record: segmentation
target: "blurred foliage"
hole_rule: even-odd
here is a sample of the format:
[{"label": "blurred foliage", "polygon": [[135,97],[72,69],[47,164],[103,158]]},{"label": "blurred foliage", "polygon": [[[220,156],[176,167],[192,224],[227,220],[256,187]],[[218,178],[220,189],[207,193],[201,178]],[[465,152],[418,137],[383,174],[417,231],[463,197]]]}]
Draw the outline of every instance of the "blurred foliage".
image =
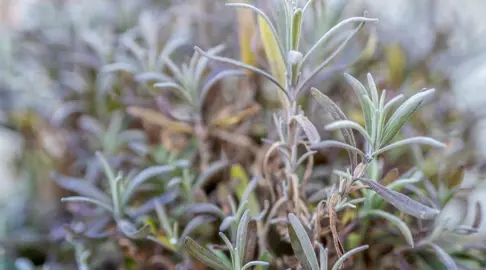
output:
[{"label": "blurred foliage", "polygon": [[[0,240],[3,250],[0,261],[4,269],[329,269],[481,269],[486,267],[484,246],[472,247],[453,241],[454,237],[476,233],[482,218],[481,204],[467,200],[469,190],[461,187],[463,175],[479,164],[471,154],[469,118],[462,122],[449,95],[447,81],[427,69],[423,63],[410,64],[399,43],[384,47],[378,40],[371,13],[351,14],[343,1],[290,1],[268,0],[224,1],[112,0],[63,1],[51,0],[34,3],[20,28],[3,29],[0,45],[0,91],[6,126],[20,134],[25,142],[17,167],[19,181],[28,183],[20,201],[11,194],[2,194]],[[443,211],[451,200],[458,200],[463,207],[450,212]],[[471,224],[464,222],[467,207],[473,207],[475,215]],[[432,86],[441,91],[417,90]]]}]

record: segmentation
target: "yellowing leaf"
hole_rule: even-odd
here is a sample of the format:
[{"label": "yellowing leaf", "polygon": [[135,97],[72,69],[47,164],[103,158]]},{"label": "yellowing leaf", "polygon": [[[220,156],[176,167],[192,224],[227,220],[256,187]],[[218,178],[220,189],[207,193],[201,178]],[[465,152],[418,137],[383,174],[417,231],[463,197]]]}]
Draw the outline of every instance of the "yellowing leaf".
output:
[{"label": "yellowing leaf", "polygon": [[[273,34],[269,25],[262,16],[258,16],[258,21],[261,38],[264,48],[265,53],[270,66],[272,75],[278,80],[281,85],[285,85],[285,73],[286,69],[284,60],[278,48],[278,41]],[[281,102],[284,106],[284,108],[288,107],[289,105],[286,98],[282,92],[278,91]]]},{"label": "yellowing leaf", "polygon": [[[238,28],[238,32],[240,51],[240,57],[242,62],[249,65],[256,66],[256,58],[254,53],[251,47],[252,38],[255,32],[255,25],[256,23],[252,11],[248,9],[237,9]],[[232,2],[245,3],[249,1],[245,1],[237,0]],[[250,74],[253,72],[249,70],[245,70]]]},{"label": "yellowing leaf", "polygon": [[257,104],[255,104],[235,114],[230,115],[226,115],[218,117],[211,122],[211,126],[226,127],[228,127],[238,123],[258,113],[261,107]]},{"label": "yellowing leaf", "polygon": [[156,222],[155,220],[149,217],[148,217],[144,219],[144,223],[148,225],[150,228],[150,230],[152,234],[156,234],[157,233],[157,229]]},{"label": "yellowing leaf", "polygon": [[356,232],[351,232],[347,237],[347,246],[351,248],[360,246],[361,240],[361,236],[360,234]]},{"label": "yellowing leaf", "polygon": [[178,251],[177,250],[170,242],[170,241],[166,236],[162,235],[159,235],[155,238],[159,241],[167,248],[174,252]]},{"label": "yellowing leaf", "polygon": [[394,44],[387,48],[386,52],[388,61],[389,71],[389,78],[392,84],[398,86],[402,83],[403,79],[405,66],[406,62],[406,58],[404,53],[399,44]]},{"label": "yellowing leaf", "polygon": [[452,188],[458,186],[462,183],[464,176],[464,167],[462,166],[458,168],[451,176],[448,183],[449,184],[449,188]]},{"label": "yellowing leaf", "polygon": [[132,116],[140,118],[148,123],[160,126],[172,131],[176,132],[192,134],[193,130],[191,126],[185,123],[175,121],[170,119],[159,112],[155,110],[137,107],[128,107],[127,112]]},{"label": "yellowing leaf", "polygon": [[[240,201],[246,188],[250,182],[250,180],[245,170],[241,165],[237,164],[236,164],[231,167],[230,171],[231,177],[232,179],[237,180],[238,184],[236,188],[236,195]],[[250,210],[251,216],[255,216],[259,214],[260,210],[259,204],[254,193],[253,192],[249,195],[248,200],[248,206]]]},{"label": "yellowing leaf", "polygon": [[377,33],[373,31],[373,32],[370,33],[369,37],[364,49],[361,54],[359,58],[359,60],[367,60],[371,58],[374,54],[376,50],[378,42]]},{"label": "yellowing leaf", "polygon": [[347,211],[346,210],[342,216],[342,220],[341,218],[343,224],[348,224],[348,223],[356,218],[356,211],[352,211],[348,210]]}]

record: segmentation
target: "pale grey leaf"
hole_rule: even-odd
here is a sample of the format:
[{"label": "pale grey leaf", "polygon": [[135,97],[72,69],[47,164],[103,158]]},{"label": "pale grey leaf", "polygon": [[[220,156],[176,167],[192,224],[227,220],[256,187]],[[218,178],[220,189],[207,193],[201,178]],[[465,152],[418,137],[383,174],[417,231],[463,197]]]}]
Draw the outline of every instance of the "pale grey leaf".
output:
[{"label": "pale grey leaf", "polygon": [[316,128],[312,123],[306,116],[302,115],[296,115],[294,118],[304,131],[304,132],[311,143],[316,143],[320,141],[320,137],[319,133]]},{"label": "pale grey leaf", "polygon": [[220,231],[224,231],[229,228],[234,221],[235,223],[236,218],[233,216],[226,216],[228,217],[224,218],[219,228]]},{"label": "pale grey leaf", "polygon": [[409,138],[392,143],[384,147],[383,147],[376,151],[370,155],[375,156],[395,148],[407,145],[418,144],[429,145],[433,147],[440,148],[445,148],[446,144],[429,137],[423,137],[421,136],[417,137]]},{"label": "pale grey leaf", "polygon": [[147,237],[150,233],[150,227],[148,224],[144,224],[140,229],[138,229],[130,222],[126,220],[120,220],[116,223],[120,231],[125,235],[130,238],[135,239],[142,239]]},{"label": "pale grey leaf", "polygon": [[350,75],[345,73],[344,76],[346,80],[351,86],[358,98],[359,99],[362,110],[363,115],[365,122],[365,127],[368,133],[371,133],[372,119],[372,111],[374,110],[373,106],[366,101],[366,97],[369,101],[369,94],[368,92],[361,82],[360,82],[356,79]]},{"label": "pale grey leaf", "polygon": [[[200,58],[194,71],[194,80],[199,81],[201,80],[205,69],[206,69],[209,58]],[[209,49],[205,52],[209,55],[215,55],[220,53],[225,49],[225,45],[221,44]]]},{"label": "pale grey leaf", "polygon": [[313,246],[305,229],[297,217],[293,213],[289,213],[288,217],[289,223],[288,227],[291,244],[293,250],[297,258],[302,266],[304,270],[319,270],[319,266],[318,262]]},{"label": "pale grey leaf", "polygon": [[245,72],[237,70],[225,70],[220,72],[206,82],[202,88],[199,99],[199,105],[201,106],[203,105],[207,95],[212,87],[219,81],[227,77],[232,76],[245,76],[246,74]]},{"label": "pale grey leaf", "polygon": [[205,170],[200,174],[198,178],[197,178],[193,187],[194,190],[196,190],[202,187],[203,187],[207,180],[208,180],[217,173],[228,166],[228,164],[229,164],[227,160],[221,160],[213,163]]},{"label": "pale grey leaf", "polygon": [[112,206],[108,204],[95,199],[90,198],[86,197],[76,196],[72,196],[74,197],[66,197],[61,199],[61,202],[79,202],[95,204],[95,205],[99,206],[104,209],[109,211],[110,212],[114,212],[114,210]]},{"label": "pale grey leaf", "polygon": [[215,218],[210,216],[198,216],[196,217],[191,219],[184,228],[184,230],[181,235],[179,241],[181,241],[193,231],[202,225],[206,224],[207,223],[215,221]]},{"label": "pale grey leaf", "polygon": [[155,166],[149,167],[145,169],[139,173],[130,181],[125,189],[123,200],[124,204],[126,204],[130,200],[137,190],[138,187],[156,175],[165,174],[172,172],[175,168],[172,166],[164,165],[160,165],[162,166]]},{"label": "pale grey leaf", "polygon": [[136,81],[139,82],[143,83],[151,81],[157,81],[161,82],[162,81],[167,81],[171,78],[161,73],[153,72],[145,72],[136,75],[135,78]]},{"label": "pale grey leaf", "polygon": [[422,204],[401,193],[392,190],[374,181],[368,179],[364,179],[360,178],[359,180],[370,187],[372,189],[388,202],[401,211],[407,214],[411,215],[420,219],[434,219],[438,215],[440,211]]},{"label": "pale grey leaf", "polygon": [[411,115],[415,112],[426,98],[434,94],[435,89],[430,89],[428,90],[420,91],[420,92],[411,97],[400,106],[390,118],[387,122],[384,128],[384,133],[382,139],[380,143],[380,147],[385,146],[392,140],[406,122],[410,119]]},{"label": "pale grey leaf", "polygon": [[117,63],[109,64],[102,67],[100,71],[100,72],[105,73],[111,72],[124,71],[130,73],[136,73],[138,69],[136,66],[123,62],[119,62]]},{"label": "pale grey leaf", "polygon": [[325,126],[325,129],[330,131],[340,129],[353,129],[358,131],[367,141],[371,143],[372,141],[370,136],[367,132],[362,126],[355,122],[348,120],[340,120],[329,124]]},{"label": "pale grey leaf", "polygon": [[108,204],[111,201],[107,194],[100,189],[89,182],[87,180],[64,176],[59,176],[55,177],[55,181],[63,188],[70,191],[75,192],[82,196],[94,198],[95,199]]},{"label": "pale grey leaf", "polygon": [[353,249],[347,252],[337,260],[335,264],[333,265],[332,270],[336,270],[340,269],[341,265],[343,265],[346,259],[347,259],[352,255],[361,251],[368,249],[369,246],[368,245],[364,245]]},{"label": "pale grey leaf", "polygon": [[379,103],[378,90],[375,83],[371,73],[368,73],[367,76],[368,84],[371,96],[371,98],[375,107],[378,107]]},{"label": "pale grey leaf", "polygon": [[244,265],[242,269],[241,270],[251,269],[252,267],[259,266],[267,268],[269,265],[269,263],[268,262],[258,261],[251,261]]},{"label": "pale grey leaf", "polygon": [[359,149],[351,145],[339,141],[331,140],[326,140],[318,143],[316,143],[310,146],[311,149],[315,149],[315,150],[333,147],[342,148],[352,152],[357,153],[363,157],[366,155]]},{"label": "pale grey leaf", "polygon": [[220,208],[213,204],[209,203],[196,203],[198,204],[193,204],[188,206],[186,210],[187,214],[211,214],[217,217],[221,217],[223,218],[226,216],[222,210]]},{"label": "pale grey leaf", "polygon": [[319,248],[320,266],[320,270],[328,270],[328,249],[323,247],[320,243],[318,244]]},{"label": "pale grey leaf", "polygon": [[[349,24],[357,22],[361,23],[368,22],[375,22],[379,21],[377,19],[362,17],[353,17],[344,20],[340,22],[327,31],[308,51],[304,57],[303,61],[302,59],[302,64],[306,62],[313,53],[314,52],[323,44],[336,33],[345,26]],[[305,8],[304,6],[304,11],[308,5],[307,3]]]},{"label": "pale grey leaf", "polygon": [[236,247],[238,251],[240,259],[244,258],[245,252],[246,243],[247,239],[248,225],[251,217],[250,216],[250,210],[246,210],[241,217],[237,228],[236,241]]},{"label": "pale grey leaf", "polygon": [[456,270],[458,269],[456,264],[450,255],[440,247],[437,245],[433,243],[430,243],[429,246],[431,246],[434,250],[439,258],[442,262],[446,268],[448,270]]}]

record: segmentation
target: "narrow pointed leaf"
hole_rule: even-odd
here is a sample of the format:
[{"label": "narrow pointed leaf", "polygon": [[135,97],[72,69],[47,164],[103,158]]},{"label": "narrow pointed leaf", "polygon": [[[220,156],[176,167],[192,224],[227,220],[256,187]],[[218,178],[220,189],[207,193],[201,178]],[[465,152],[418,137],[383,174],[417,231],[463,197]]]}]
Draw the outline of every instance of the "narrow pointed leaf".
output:
[{"label": "narrow pointed leaf", "polygon": [[292,20],[292,50],[298,50],[300,36],[301,34],[302,14],[303,15],[302,9],[298,9],[294,12]]},{"label": "narrow pointed leaf", "polygon": [[292,213],[288,214],[289,224],[288,228],[291,242],[292,249],[293,249],[295,254],[298,259],[304,270],[319,270],[319,266],[315,252],[312,244],[306,231],[297,217]]},{"label": "narrow pointed leaf", "polygon": [[409,138],[392,143],[372,153],[372,157],[395,148],[407,145],[417,144],[421,144],[428,145],[439,148],[443,148],[447,146],[445,144],[434,139],[429,137],[424,137],[421,136],[417,137]]},{"label": "narrow pointed leaf", "polygon": [[197,178],[195,183],[193,187],[196,190],[202,187],[208,179],[229,165],[228,161],[224,160],[220,160],[220,161],[215,162],[212,164]]},{"label": "narrow pointed leaf", "polygon": [[183,239],[196,229],[207,223],[213,222],[215,219],[214,217],[208,216],[197,216],[189,221],[187,225],[184,227],[184,231],[182,233],[180,237],[180,242]]},{"label": "narrow pointed leaf", "polygon": [[230,225],[234,222],[235,222],[236,218],[233,216],[226,216],[228,217],[224,218],[220,225],[219,230],[220,231],[224,231],[229,228]]},{"label": "narrow pointed leaf", "polygon": [[367,75],[368,84],[371,96],[371,98],[375,106],[378,107],[379,103],[378,92],[376,85],[372,76],[369,72]]},{"label": "narrow pointed leaf", "polygon": [[369,100],[369,94],[368,92],[361,82],[360,82],[349,74],[344,74],[344,76],[346,80],[351,86],[355,93],[358,97],[362,110],[363,116],[365,120],[365,127],[369,134],[370,132],[371,134],[372,118],[372,111],[374,110],[366,100],[367,97]]},{"label": "narrow pointed leaf", "polygon": [[477,229],[478,228],[481,226],[482,222],[482,207],[480,202],[478,200],[475,205],[475,218],[473,222],[472,227]]},{"label": "narrow pointed leaf", "polygon": [[258,238],[257,225],[257,221],[253,218],[248,222],[247,231],[247,237],[244,249],[243,257],[241,257],[243,263],[246,263],[252,261],[257,254]]},{"label": "narrow pointed leaf", "polygon": [[172,82],[162,82],[160,83],[156,83],[152,86],[158,88],[169,88],[175,90],[175,93],[180,97],[188,101],[188,102],[192,102],[193,101],[191,96],[189,92],[185,90],[182,86],[176,83]]},{"label": "narrow pointed leaf", "polygon": [[187,214],[211,214],[217,217],[221,217],[223,218],[226,216],[222,210],[214,204],[210,203],[196,203],[198,204],[193,204],[188,206],[186,210]]},{"label": "narrow pointed leaf", "polygon": [[320,136],[316,128],[308,118],[303,115],[298,115],[294,117],[294,118],[304,131],[304,132],[311,143],[316,143],[320,141]]},{"label": "narrow pointed leaf", "polygon": [[[200,58],[196,67],[194,71],[194,80],[198,81],[201,80],[203,74],[206,68],[209,61],[209,58]],[[207,50],[207,54],[210,55],[215,55],[220,53],[225,49],[225,45],[224,44],[220,44]]]},{"label": "narrow pointed leaf", "polygon": [[412,247],[414,247],[414,242],[412,234],[409,228],[406,223],[397,217],[384,211],[380,210],[371,210],[367,212],[368,215],[377,216],[385,219],[395,225],[400,231],[404,237],[407,243]]},{"label": "narrow pointed leaf", "polygon": [[77,179],[72,177],[60,176],[61,177],[56,177],[55,181],[63,188],[67,190],[75,192],[82,196],[86,197],[90,197],[105,203],[109,203],[110,199],[103,191],[86,180]]},{"label": "narrow pointed leaf", "polygon": [[246,245],[248,224],[251,217],[250,216],[250,210],[246,210],[240,219],[237,229],[236,240],[236,247],[238,250],[239,254],[239,258],[243,258],[244,257],[245,247]]},{"label": "narrow pointed leaf", "polygon": [[75,196],[71,197],[66,197],[61,199],[61,202],[81,202],[94,204],[103,208],[111,212],[114,212],[114,210],[112,206],[108,205],[108,204],[95,199],[90,198],[86,197]]},{"label": "narrow pointed leaf", "polygon": [[192,239],[190,237],[186,237],[184,241],[184,244],[189,253],[196,258],[202,262],[206,265],[216,270],[231,270],[231,267],[223,263],[220,258],[208,250],[204,248],[198,244]]},{"label": "narrow pointed leaf", "polygon": [[136,175],[128,184],[125,190],[123,200],[124,203],[127,203],[135,193],[136,192],[138,187],[153,177],[157,175],[170,173],[171,172],[175,169],[173,166],[164,165],[162,166],[153,166],[145,169]]},{"label": "narrow pointed leaf", "polygon": [[363,157],[366,155],[359,149],[355,147],[345,143],[339,141],[329,140],[325,140],[327,141],[322,141],[314,144],[310,146],[311,149],[315,149],[315,150],[333,147],[341,148],[357,153]]},{"label": "narrow pointed leaf", "polygon": [[[238,32],[237,30],[238,35],[240,54],[240,60],[244,63],[254,66],[257,64],[256,55],[252,48],[252,38],[256,30],[256,21],[253,15],[251,10],[247,9],[237,9]],[[247,71],[249,75],[252,72]]]},{"label": "narrow pointed leaf", "polygon": [[170,80],[170,77],[167,76],[161,73],[151,72],[144,72],[146,73],[141,73],[136,75],[134,79],[138,82],[159,81],[165,81]]},{"label": "narrow pointed leaf", "polygon": [[130,222],[125,220],[121,220],[117,222],[118,229],[119,228],[122,233],[130,238],[135,239],[142,239],[146,237],[150,234],[150,227],[148,224],[144,224],[144,226],[139,229],[138,229]]},{"label": "narrow pointed leaf", "polygon": [[404,98],[404,96],[403,94],[399,94],[388,102],[384,107],[383,112],[386,117],[387,114],[391,109],[394,106]]},{"label": "narrow pointed leaf", "polygon": [[[332,118],[335,121],[343,120],[347,120],[345,115],[337,104],[336,104],[326,95],[322,93],[315,88],[311,88],[311,94],[316,100],[325,110]],[[356,144],[354,136],[352,130],[348,128],[349,129],[340,129],[341,133],[346,143],[352,147],[356,148]],[[350,161],[353,167],[357,166],[357,156],[351,152],[348,152],[350,159]]]},{"label": "narrow pointed leaf", "polygon": [[360,178],[359,180],[370,187],[372,189],[388,202],[404,213],[411,215],[420,219],[433,219],[438,215],[440,211],[436,209],[426,206],[416,201],[405,195],[398,192],[392,190],[374,181]]},{"label": "narrow pointed leaf", "polygon": [[323,247],[320,243],[319,245],[319,249],[320,265],[320,270],[328,270],[328,249]]},{"label": "narrow pointed leaf", "polygon": [[413,177],[409,178],[399,179],[387,185],[387,188],[394,190],[408,184],[414,184],[419,182],[423,179],[420,177]]},{"label": "narrow pointed leaf", "polygon": [[369,246],[368,245],[364,245],[353,249],[347,252],[337,260],[335,264],[333,265],[332,270],[336,270],[340,269],[341,265],[344,264],[345,260],[349,258],[352,255],[361,251],[368,249]]},{"label": "narrow pointed leaf", "polygon": [[361,134],[368,142],[372,142],[370,135],[367,132],[362,126],[355,122],[348,120],[339,120],[341,121],[336,121],[332,123],[325,126],[326,130],[330,130],[345,129],[352,129],[356,130],[361,133]]},{"label": "narrow pointed leaf", "polygon": [[199,103],[199,107],[203,105],[208,93],[211,89],[216,83],[224,78],[231,76],[244,76],[246,73],[242,71],[236,70],[224,70],[217,74],[213,77],[208,80],[204,85],[200,93]]},{"label": "narrow pointed leaf", "polygon": [[251,269],[253,267],[258,266],[267,268],[269,265],[269,263],[268,262],[258,261],[253,261],[249,262],[243,266],[242,270]]},{"label": "narrow pointed leaf", "polygon": [[433,243],[430,243],[429,246],[431,246],[434,250],[438,257],[442,262],[446,268],[448,270],[456,270],[458,269],[456,264],[449,254],[440,247],[437,245]]},{"label": "narrow pointed leaf", "polygon": [[417,110],[424,100],[426,98],[434,94],[435,89],[428,89],[420,92],[411,97],[400,106],[390,118],[385,126],[384,130],[384,134],[380,143],[380,146],[385,146],[392,140],[402,127],[410,118],[413,113]]},{"label": "narrow pointed leaf", "polygon": [[229,252],[231,257],[231,261],[235,262],[235,260],[236,256],[234,248],[231,242],[226,235],[221,232],[220,231],[218,235],[222,238],[222,239],[226,246]]}]

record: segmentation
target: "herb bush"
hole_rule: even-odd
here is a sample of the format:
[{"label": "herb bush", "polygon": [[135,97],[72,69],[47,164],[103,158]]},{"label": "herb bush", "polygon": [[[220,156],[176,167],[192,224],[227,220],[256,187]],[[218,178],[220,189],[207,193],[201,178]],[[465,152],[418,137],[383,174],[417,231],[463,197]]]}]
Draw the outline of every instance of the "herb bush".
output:
[{"label": "herb bush", "polygon": [[[406,71],[403,67],[386,63],[380,53],[373,28],[379,21],[366,12],[356,17],[345,17],[346,2],[332,3],[324,0],[292,1],[288,0],[228,2],[210,1],[94,1],[42,1],[37,5],[33,23],[10,38],[9,56],[12,63],[2,65],[3,83],[10,90],[23,90],[30,81],[38,88],[37,99],[47,90],[53,92],[56,110],[51,114],[39,109],[11,109],[9,120],[29,141],[22,166],[30,171],[29,178],[42,183],[39,187],[53,189],[62,203],[55,220],[37,230],[33,242],[4,240],[19,269],[34,269],[43,265],[49,269],[273,269],[478,269],[486,266],[482,249],[452,243],[443,236],[474,234],[481,222],[481,205],[474,204],[476,215],[472,224],[452,224],[440,211],[463,190],[459,186],[464,168],[457,160],[466,160],[456,141],[445,128],[454,115],[435,89],[424,88],[428,82],[444,84],[422,70]],[[28,64],[40,71],[34,78],[21,69]]]}]

